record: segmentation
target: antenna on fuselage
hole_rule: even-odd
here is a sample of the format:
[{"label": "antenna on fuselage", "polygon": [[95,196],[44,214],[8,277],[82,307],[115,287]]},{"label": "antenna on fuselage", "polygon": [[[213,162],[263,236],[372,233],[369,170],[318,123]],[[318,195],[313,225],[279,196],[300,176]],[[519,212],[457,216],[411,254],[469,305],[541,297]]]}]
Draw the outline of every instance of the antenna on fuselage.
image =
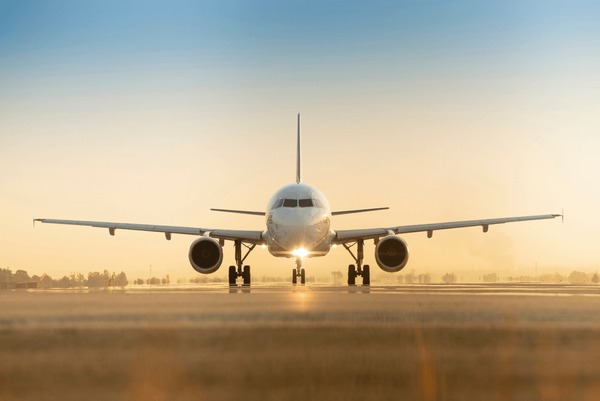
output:
[{"label": "antenna on fuselage", "polygon": [[297,137],[297,163],[296,182],[297,184],[301,183],[301,156],[300,125],[300,113],[298,113],[298,123],[297,128],[298,126]]}]

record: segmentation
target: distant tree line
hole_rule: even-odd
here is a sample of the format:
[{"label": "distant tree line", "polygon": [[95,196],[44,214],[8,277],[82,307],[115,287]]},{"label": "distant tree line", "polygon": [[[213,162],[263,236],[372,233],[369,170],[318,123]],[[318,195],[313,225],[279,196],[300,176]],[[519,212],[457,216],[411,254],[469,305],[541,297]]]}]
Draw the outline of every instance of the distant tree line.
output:
[{"label": "distant tree line", "polygon": [[512,282],[533,282],[556,283],[586,284],[600,284],[600,276],[597,272],[593,273],[587,273],[580,271],[573,271],[567,275],[562,275],[558,273],[547,274],[543,274],[539,276],[531,276],[527,275],[517,276],[511,276],[507,278],[507,281]]},{"label": "distant tree line", "polygon": [[102,272],[89,272],[86,278],[82,273],[72,273],[59,279],[55,279],[45,273],[40,276],[36,275],[31,276],[24,270],[18,270],[13,273],[9,268],[0,269],[0,288],[39,288],[43,289],[58,288],[94,288],[117,287],[123,287],[128,285],[128,279],[124,272],[117,273],[106,270]]},{"label": "distant tree line", "polygon": [[[581,284],[600,284],[600,276],[598,272],[592,273],[587,273],[580,271],[573,271],[567,275],[563,275],[559,273],[555,273],[543,274],[538,276],[532,275],[527,275],[509,276],[503,279],[495,272],[484,274],[482,275],[481,280],[486,283],[493,283],[501,281],[508,282],[518,282],[525,283],[529,282],[533,283],[537,282],[546,283],[558,283]],[[446,273],[442,278],[443,283],[454,283],[458,281],[454,273]]]},{"label": "distant tree line", "polygon": [[404,274],[400,274],[396,277],[399,284],[412,284],[416,283],[421,284],[428,284],[432,281],[430,273],[422,273],[417,275],[413,272],[408,273]]},{"label": "distant tree line", "polygon": [[[117,273],[106,270],[102,272],[89,272],[87,277],[81,273],[72,273],[57,280],[46,274],[29,276],[27,271],[20,269],[12,272],[10,268],[0,268],[0,289],[23,288],[39,288],[43,289],[58,288],[94,288],[123,287],[129,284],[127,276],[124,272]],[[563,275],[558,273],[544,274],[537,276],[525,275],[505,277],[504,281],[513,282],[534,282],[584,284],[600,284],[600,276],[598,272],[592,273],[587,273],[580,271],[572,271],[569,275]],[[409,284],[416,283],[425,284],[433,282],[429,273],[418,274],[411,273],[396,275],[397,283],[402,284]],[[190,283],[228,283],[228,278],[216,275],[201,275],[189,280]],[[139,278],[133,281],[133,285],[170,285],[170,278],[168,274],[165,278],[152,277],[148,279]],[[262,276],[255,278],[255,281],[268,282],[287,282],[288,278]],[[487,273],[480,278],[485,282],[494,282],[501,281],[498,273]],[[453,273],[447,273],[442,276],[442,282],[448,284],[457,282],[457,276]],[[332,272],[333,283],[342,283],[344,276],[341,271]],[[307,282],[316,282],[314,277],[307,277]]]},{"label": "distant tree line", "polygon": [[442,276],[442,282],[446,284],[453,284],[457,282],[457,278],[455,274],[453,273],[447,273]]},{"label": "distant tree line", "polygon": [[145,285],[143,284],[152,285],[169,285],[170,283],[170,276],[166,274],[166,277],[162,278],[152,277],[148,279],[145,279],[139,278],[133,281],[134,286],[135,285]]}]

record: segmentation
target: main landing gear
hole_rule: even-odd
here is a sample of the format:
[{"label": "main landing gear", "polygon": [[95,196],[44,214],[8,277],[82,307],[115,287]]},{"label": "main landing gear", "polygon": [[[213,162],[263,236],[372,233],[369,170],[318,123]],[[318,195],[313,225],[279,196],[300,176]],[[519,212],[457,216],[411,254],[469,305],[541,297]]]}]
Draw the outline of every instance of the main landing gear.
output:
[{"label": "main landing gear", "polygon": [[300,284],[304,285],[306,280],[305,279],[305,269],[301,268],[302,262],[301,258],[297,256],[296,261],[297,268],[293,269],[292,278],[292,284],[296,285],[298,280],[298,276],[300,279]]},{"label": "main landing gear", "polygon": [[[244,261],[250,253],[256,246],[256,244],[249,245],[244,243],[240,240],[235,240],[234,244],[235,248],[235,254],[236,266],[229,266],[229,286],[237,286],[237,277],[243,277],[243,286],[250,286],[251,282],[251,274],[249,265],[245,265],[242,267]],[[244,246],[247,250],[242,258],[242,246]]]},{"label": "main landing gear", "polygon": [[[356,277],[361,275],[362,279],[362,286],[370,286],[370,265],[362,265],[364,257],[364,240],[360,239],[353,243],[348,244],[344,243],[343,245],[345,249],[349,252],[355,261],[356,265],[352,264],[348,265],[348,285],[352,286],[356,285]],[[354,255],[351,249],[355,244],[357,247],[357,255]]]}]

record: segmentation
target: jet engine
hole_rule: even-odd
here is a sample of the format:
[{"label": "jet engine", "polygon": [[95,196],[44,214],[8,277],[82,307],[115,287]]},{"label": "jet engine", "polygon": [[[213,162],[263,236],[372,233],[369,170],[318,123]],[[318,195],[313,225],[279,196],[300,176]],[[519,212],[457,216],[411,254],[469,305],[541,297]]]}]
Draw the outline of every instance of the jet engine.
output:
[{"label": "jet engine", "polygon": [[202,237],[193,242],[191,245],[189,253],[189,259],[192,266],[197,272],[204,274],[212,273],[218,270],[222,262],[223,256],[222,248],[216,240],[208,237]]},{"label": "jet engine", "polygon": [[404,240],[397,236],[393,235],[389,235],[381,239],[380,239],[376,247],[375,252],[376,261],[381,269],[387,272],[397,272],[403,269],[406,264],[407,264],[409,253],[407,245]]}]

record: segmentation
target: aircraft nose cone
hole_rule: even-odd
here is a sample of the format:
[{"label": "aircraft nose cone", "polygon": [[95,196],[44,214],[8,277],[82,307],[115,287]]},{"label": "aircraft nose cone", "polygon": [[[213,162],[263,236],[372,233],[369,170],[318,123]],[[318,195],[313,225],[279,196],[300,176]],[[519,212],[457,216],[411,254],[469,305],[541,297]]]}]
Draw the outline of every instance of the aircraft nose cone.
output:
[{"label": "aircraft nose cone", "polygon": [[305,247],[309,246],[307,239],[306,230],[306,226],[298,226],[286,225],[288,226],[280,227],[279,243],[286,249],[291,250],[301,247]]},{"label": "aircraft nose cone", "polygon": [[310,224],[291,224],[279,225],[276,234],[277,242],[284,248],[290,251],[300,248],[310,249],[316,247],[324,238],[328,231],[328,222],[321,219]]}]

